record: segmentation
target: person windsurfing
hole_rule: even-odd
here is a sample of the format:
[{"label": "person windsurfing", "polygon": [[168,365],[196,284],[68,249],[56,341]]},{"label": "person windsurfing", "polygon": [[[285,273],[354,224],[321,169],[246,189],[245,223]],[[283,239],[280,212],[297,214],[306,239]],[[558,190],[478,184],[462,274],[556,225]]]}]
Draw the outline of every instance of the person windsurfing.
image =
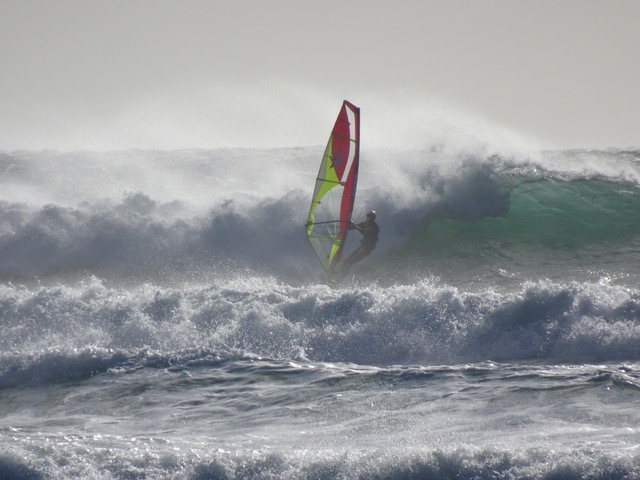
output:
[{"label": "person windsurfing", "polygon": [[372,210],[366,214],[366,221],[356,224],[354,222],[350,222],[348,226],[348,230],[358,230],[362,235],[360,246],[354,251],[351,254],[343,263],[343,271],[348,272],[355,263],[363,259],[371,253],[375,249],[379,234],[379,227],[376,221],[376,212]]}]

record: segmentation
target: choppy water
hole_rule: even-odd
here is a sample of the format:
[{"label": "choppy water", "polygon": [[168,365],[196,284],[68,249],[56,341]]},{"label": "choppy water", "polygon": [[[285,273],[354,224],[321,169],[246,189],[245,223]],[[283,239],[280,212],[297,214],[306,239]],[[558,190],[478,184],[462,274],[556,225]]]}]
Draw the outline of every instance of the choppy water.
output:
[{"label": "choppy water", "polygon": [[515,154],[449,150],[435,147],[424,151],[364,153],[355,216],[375,207],[382,231],[378,249],[338,288],[329,288],[304,236],[304,221],[321,149],[80,152],[10,152],[0,157],[0,478],[176,478],[180,479],[345,478],[588,478],[599,479],[640,478],[640,267],[640,152],[630,151],[586,151]]}]

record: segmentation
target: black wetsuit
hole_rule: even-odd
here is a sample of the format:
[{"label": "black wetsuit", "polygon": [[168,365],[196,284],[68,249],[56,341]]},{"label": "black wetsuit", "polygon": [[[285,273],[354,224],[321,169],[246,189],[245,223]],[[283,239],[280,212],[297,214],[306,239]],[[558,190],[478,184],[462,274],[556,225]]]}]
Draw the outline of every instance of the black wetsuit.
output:
[{"label": "black wetsuit", "polygon": [[348,270],[354,264],[369,255],[375,248],[378,240],[379,232],[379,227],[374,220],[370,221],[366,221],[355,225],[350,225],[349,229],[358,229],[362,235],[362,239],[360,245],[344,262],[344,267]]}]

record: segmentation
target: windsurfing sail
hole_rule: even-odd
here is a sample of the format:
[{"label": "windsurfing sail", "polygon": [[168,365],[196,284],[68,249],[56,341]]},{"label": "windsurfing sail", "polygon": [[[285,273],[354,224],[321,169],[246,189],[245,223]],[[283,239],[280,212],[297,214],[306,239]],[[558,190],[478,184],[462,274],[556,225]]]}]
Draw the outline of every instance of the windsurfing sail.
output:
[{"label": "windsurfing sail", "polygon": [[323,155],[316,181],[306,226],[308,239],[323,266],[331,278],[339,271],[338,265],[346,239],[355,198],[359,164],[360,126],[360,109],[345,100],[340,110]]}]

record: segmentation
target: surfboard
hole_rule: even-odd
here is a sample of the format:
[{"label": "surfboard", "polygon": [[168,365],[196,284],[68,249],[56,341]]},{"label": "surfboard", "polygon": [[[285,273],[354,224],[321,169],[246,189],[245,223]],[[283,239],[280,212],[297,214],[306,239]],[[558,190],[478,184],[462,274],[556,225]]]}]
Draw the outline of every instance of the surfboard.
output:
[{"label": "surfboard", "polygon": [[306,234],[311,245],[327,274],[330,281],[337,281],[341,278],[340,261],[347,235],[356,193],[360,151],[360,109],[348,101],[344,100],[337,117],[321,160],[306,224]]}]

